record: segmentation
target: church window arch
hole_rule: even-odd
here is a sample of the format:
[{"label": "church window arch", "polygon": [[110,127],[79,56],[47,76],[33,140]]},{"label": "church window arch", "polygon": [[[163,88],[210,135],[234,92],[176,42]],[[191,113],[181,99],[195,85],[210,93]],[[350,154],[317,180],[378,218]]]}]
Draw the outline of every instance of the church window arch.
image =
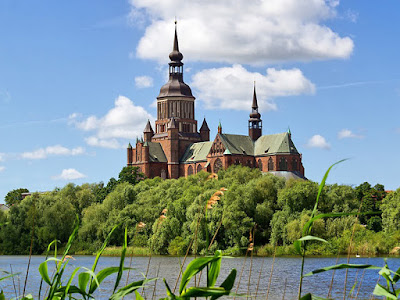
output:
[{"label": "church window arch", "polygon": [[187,175],[189,176],[193,174],[193,168],[190,164],[187,170]]},{"label": "church window arch", "polygon": [[298,171],[298,162],[296,158],[293,158],[292,161],[292,171]]},{"label": "church window arch", "polygon": [[234,164],[237,165],[241,164],[240,163],[239,159],[235,159],[235,160]]},{"label": "church window arch", "polygon": [[197,167],[197,169],[196,173],[197,173],[201,172],[202,168],[203,167],[199,164]]},{"label": "church window arch", "polygon": [[273,171],[274,169],[274,163],[272,157],[270,157],[268,161],[268,171]]},{"label": "church window arch", "polygon": [[260,158],[258,161],[258,167],[260,171],[263,171],[263,166],[262,161]]},{"label": "church window arch", "polygon": [[166,179],[166,171],[167,170],[163,169],[161,171],[161,179]]},{"label": "church window arch", "polygon": [[221,159],[217,158],[214,163],[213,168],[213,172],[216,173],[220,170],[222,169],[222,163]]},{"label": "church window arch", "polygon": [[287,159],[283,157],[281,157],[279,161],[279,170],[282,171],[287,171],[288,167]]}]

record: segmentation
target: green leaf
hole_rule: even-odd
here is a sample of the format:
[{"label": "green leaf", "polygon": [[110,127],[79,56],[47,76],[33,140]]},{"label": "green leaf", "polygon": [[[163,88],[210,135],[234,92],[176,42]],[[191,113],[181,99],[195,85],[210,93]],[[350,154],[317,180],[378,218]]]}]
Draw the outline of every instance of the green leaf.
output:
[{"label": "green leaf", "polygon": [[135,296],[136,300],[144,300],[144,299],[139,293],[136,289],[135,292]]},{"label": "green leaf", "polygon": [[126,254],[127,246],[127,228],[125,227],[124,239],[121,256],[120,259],[120,263],[116,281],[115,283],[113,293],[116,290],[120,282],[124,268],[124,262]]},{"label": "green leaf", "polygon": [[[92,282],[90,286],[89,293],[90,294],[92,294],[98,287],[104,279],[105,279],[112,274],[116,273],[118,272],[120,268],[118,267],[109,267],[99,271],[99,273],[97,275],[97,284],[96,282]],[[122,270],[127,270],[131,268],[125,268]]]},{"label": "green leaf", "polygon": [[396,283],[400,278],[400,268],[398,269],[397,269],[396,273],[393,278],[393,282]]},{"label": "green leaf", "polygon": [[216,260],[211,262],[210,265],[207,276],[207,287],[213,287],[215,284],[219,275],[221,265],[222,253],[220,250],[217,250],[214,256],[219,258]]},{"label": "green leaf", "polygon": [[95,260],[92,267],[92,271],[94,272],[97,266],[98,261],[103,252],[107,245],[110,239],[112,234],[117,227],[121,225],[122,224],[116,224],[109,233],[104,242],[102,246],[97,253],[96,256]]},{"label": "green leaf", "polygon": [[51,285],[50,278],[48,274],[48,269],[47,262],[49,260],[42,262],[39,267],[39,272],[43,280],[49,285]]},{"label": "green leaf", "polygon": [[164,283],[166,287],[167,295],[169,298],[173,299],[177,298],[176,297],[171,290],[168,284],[165,279],[164,277],[163,279]]},{"label": "green leaf", "polygon": [[114,300],[121,299],[125,296],[133,292],[142,287],[148,282],[151,280],[142,280],[140,281],[134,282],[120,289],[110,297],[110,300]]},{"label": "green leaf", "polygon": [[[80,289],[84,291],[86,291],[87,283],[88,283],[90,279],[90,275],[86,272],[83,272],[79,274],[78,279],[78,284]],[[90,294],[91,294],[90,290],[89,293]]]},{"label": "green leaf", "polygon": [[377,296],[383,296],[387,298],[388,299],[396,299],[398,298],[394,295],[384,287],[382,285],[378,284],[377,284],[374,289],[373,294]]},{"label": "green leaf", "polygon": [[182,295],[181,293],[181,297],[204,297],[219,296],[229,295],[230,291],[225,290],[224,288],[218,287],[189,287]]},{"label": "green leaf", "polygon": [[300,298],[300,300],[329,300],[329,299],[313,295],[310,293],[307,294]]},{"label": "green leaf", "polygon": [[323,242],[328,243],[327,241],[321,238],[309,235],[305,236],[299,239],[298,241],[307,241],[312,240],[319,241]]},{"label": "green leaf", "polygon": [[78,268],[75,268],[71,275],[65,288],[65,295],[67,295],[73,279],[81,267],[76,267]]},{"label": "green leaf", "polygon": [[361,264],[338,264],[340,265],[336,265],[330,266],[315,270],[304,275],[304,277],[311,276],[315,274],[316,274],[332,270],[343,269],[381,269],[381,267],[378,267],[373,265]]},{"label": "green leaf", "polygon": [[0,300],[6,300],[5,296],[3,292],[3,290],[1,290],[0,296]]},{"label": "green leaf", "polygon": [[293,243],[293,244],[296,251],[299,255],[302,255],[301,246],[301,241],[297,240]]},{"label": "green leaf", "polygon": [[[220,287],[224,288],[224,289],[229,291],[233,288],[235,280],[237,273],[236,269],[232,269],[229,275],[228,276],[220,286]],[[221,296],[214,296],[210,299],[213,300],[215,300],[219,298]]]},{"label": "green leaf", "polygon": [[212,256],[214,257],[203,257],[197,258],[191,261],[188,265],[184,273],[183,273],[181,282],[179,290],[179,294],[183,294],[182,293],[186,287],[192,277],[202,270],[207,264],[216,260],[221,259],[217,256]]}]

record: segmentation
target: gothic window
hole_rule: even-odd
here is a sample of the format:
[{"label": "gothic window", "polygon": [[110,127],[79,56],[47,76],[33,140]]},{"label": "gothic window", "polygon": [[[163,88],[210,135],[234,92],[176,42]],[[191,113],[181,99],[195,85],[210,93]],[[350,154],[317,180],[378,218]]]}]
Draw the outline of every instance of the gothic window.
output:
[{"label": "gothic window", "polygon": [[261,159],[259,159],[258,162],[258,167],[260,171],[263,171],[263,167]]},{"label": "gothic window", "polygon": [[199,164],[197,167],[197,171],[195,172],[199,173],[202,169],[202,166]]},{"label": "gothic window", "polygon": [[287,159],[282,157],[281,159],[280,157],[279,164],[279,170],[282,171],[287,171],[288,165],[287,163]]},{"label": "gothic window", "polygon": [[187,170],[187,175],[189,176],[193,174],[193,167],[190,165]]},{"label": "gothic window", "polygon": [[270,157],[268,161],[268,171],[273,171],[274,169],[274,163],[272,158]]},{"label": "gothic window", "polygon": [[239,165],[240,163],[239,159],[236,159],[234,163],[235,165]]},{"label": "gothic window", "polygon": [[298,171],[298,162],[296,158],[293,158],[292,161],[292,171]]},{"label": "gothic window", "polygon": [[252,166],[252,161],[250,160],[248,160],[246,165],[251,168]]},{"label": "gothic window", "polygon": [[222,162],[219,158],[215,160],[213,168],[213,172],[216,173],[221,169],[222,169]]},{"label": "gothic window", "polygon": [[165,169],[162,169],[161,172],[161,177],[162,179],[166,179],[166,173]]}]

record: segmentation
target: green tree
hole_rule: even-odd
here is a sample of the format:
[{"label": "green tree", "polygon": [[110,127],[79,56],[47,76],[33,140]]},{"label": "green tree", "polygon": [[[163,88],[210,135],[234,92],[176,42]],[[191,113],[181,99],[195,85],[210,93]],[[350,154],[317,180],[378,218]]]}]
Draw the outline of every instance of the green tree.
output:
[{"label": "green tree", "polygon": [[119,174],[119,182],[127,182],[134,185],[136,184],[140,181],[144,179],[144,174],[140,172],[138,167],[128,166],[124,167],[123,167]]},{"label": "green tree", "polygon": [[7,206],[11,207],[11,206],[15,204],[19,204],[22,200],[22,193],[28,193],[29,191],[28,189],[24,188],[18,188],[20,189],[15,189],[7,193],[4,200]]},{"label": "green tree", "polygon": [[388,195],[383,199],[381,208],[382,210],[382,225],[385,232],[390,234],[394,232],[400,228],[400,188],[394,192],[388,193]]}]

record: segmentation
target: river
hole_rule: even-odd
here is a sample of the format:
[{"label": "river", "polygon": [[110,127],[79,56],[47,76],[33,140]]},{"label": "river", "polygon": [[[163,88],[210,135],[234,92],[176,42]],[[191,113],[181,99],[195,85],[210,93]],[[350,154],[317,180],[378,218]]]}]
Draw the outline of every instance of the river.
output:
[{"label": "river", "polygon": [[[248,258],[240,257],[238,258],[226,258],[222,259],[221,271],[217,285],[224,280],[233,267],[238,271],[234,291],[239,281],[239,276],[243,268],[243,272],[240,282],[238,293],[245,294],[254,299],[257,292],[257,299],[266,299],[273,258],[269,257],[264,258],[260,257]],[[149,265],[148,278],[157,278],[157,271],[159,280],[151,282],[144,293],[147,299],[156,299],[166,296],[164,282],[160,279],[165,278],[173,290],[182,258],[174,257],[164,257],[156,256],[151,258],[150,265],[148,257],[132,257],[132,267],[136,269],[132,271],[130,277],[139,281]],[[275,260],[269,294],[269,299],[295,299],[297,295],[301,262],[301,258],[291,257],[279,257]],[[20,272],[22,274],[12,279],[0,280],[0,289],[3,289],[7,299],[15,298],[16,294],[21,295],[23,290],[28,260],[28,256],[0,256],[0,269],[10,272],[11,268],[14,273]],[[356,282],[358,283],[353,290],[353,297],[358,293],[358,299],[368,299],[372,293],[373,289],[379,278],[378,270],[366,270],[364,274],[362,270],[349,270],[347,281],[347,294]],[[331,271],[304,278],[303,293],[311,292],[317,296],[327,297],[332,277]],[[32,294],[36,300],[40,281],[40,276],[38,270],[39,264],[44,261],[44,256],[32,256],[26,292]],[[305,259],[305,273],[316,269],[335,264],[337,258],[317,257]],[[331,297],[335,299],[342,299],[345,274],[345,270],[340,270],[335,273]],[[74,256],[74,260],[70,260],[67,272],[71,273],[73,269],[79,266],[91,268],[94,260],[94,256]],[[106,280],[101,284],[101,288],[96,293],[96,299],[107,299],[113,288],[115,280],[115,276]],[[378,266],[383,266],[384,262],[383,258],[351,258],[350,263],[365,264],[372,264]],[[119,265],[119,257],[100,257],[97,271],[107,267]],[[389,258],[388,263],[391,270],[396,270],[400,265],[400,258]],[[346,263],[346,257],[339,258],[339,263]],[[126,257],[125,266],[129,266],[130,258]],[[126,283],[126,272],[121,282]],[[131,299],[135,296],[129,296],[124,299]],[[201,280],[205,280],[204,274]],[[380,283],[384,284],[382,278]]]}]

